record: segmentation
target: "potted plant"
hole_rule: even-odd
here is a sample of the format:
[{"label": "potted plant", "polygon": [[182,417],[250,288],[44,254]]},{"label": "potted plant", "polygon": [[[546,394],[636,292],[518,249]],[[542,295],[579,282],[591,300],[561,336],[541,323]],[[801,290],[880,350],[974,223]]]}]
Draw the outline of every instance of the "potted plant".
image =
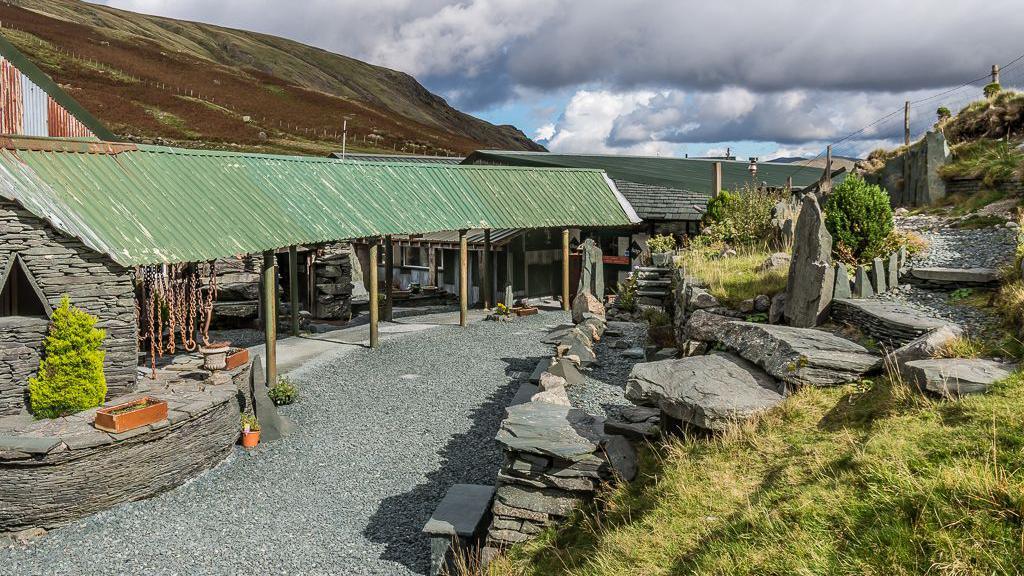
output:
[{"label": "potted plant", "polygon": [[200,352],[204,357],[204,368],[211,371],[220,370],[224,370],[227,365],[227,356],[230,349],[230,342],[214,342],[200,348]]},{"label": "potted plant", "polygon": [[153,398],[147,396],[140,399],[97,410],[93,425],[98,429],[113,433],[120,433],[154,423],[166,419],[168,415],[168,405],[166,401]]},{"label": "potted plant", "polygon": [[260,438],[260,425],[255,415],[243,414],[241,418],[242,431],[241,435],[242,445],[247,449],[251,449],[258,445]]},{"label": "potted plant", "polygon": [[234,370],[242,366],[249,362],[250,357],[248,349],[244,348],[230,348],[225,360],[225,365],[224,370],[229,371]]},{"label": "potted plant", "polygon": [[676,246],[676,239],[671,235],[661,235],[659,234],[647,240],[646,244],[651,253],[652,264],[656,267],[671,267]]},{"label": "potted plant", "polygon": [[289,405],[295,402],[298,396],[298,391],[295,385],[287,377],[281,376],[273,387],[268,391],[268,395],[274,404],[278,406]]}]

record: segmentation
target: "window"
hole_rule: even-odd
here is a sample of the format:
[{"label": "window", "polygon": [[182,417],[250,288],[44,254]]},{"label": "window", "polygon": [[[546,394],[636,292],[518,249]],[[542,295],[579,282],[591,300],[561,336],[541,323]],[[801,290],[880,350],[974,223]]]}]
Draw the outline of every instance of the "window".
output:
[{"label": "window", "polygon": [[[421,268],[426,269],[430,267],[429,252],[430,248],[425,247],[407,246],[400,247],[401,253],[401,266],[409,268]],[[436,258],[436,263],[439,270],[443,270],[443,264],[442,251],[437,251]]]},{"label": "window", "polygon": [[0,280],[2,284],[0,291],[0,317],[18,316],[33,317],[48,317],[51,310],[42,298],[41,292],[36,285],[30,272],[19,255],[14,255],[0,273]]}]

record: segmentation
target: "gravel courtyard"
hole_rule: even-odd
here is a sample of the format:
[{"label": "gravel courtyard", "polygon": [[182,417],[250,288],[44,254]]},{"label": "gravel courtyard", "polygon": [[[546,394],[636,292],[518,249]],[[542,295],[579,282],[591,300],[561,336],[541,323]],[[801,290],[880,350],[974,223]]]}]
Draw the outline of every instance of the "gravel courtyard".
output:
[{"label": "gravel courtyard", "polygon": [[511,323],[475,322],[466,328],[443,326],[385,341],[379,351],[346,346],[290,374],[300,387],[300,402],[283,410],[297,428],[290,437],[247,453],[238,451],[219,467],[180,488],[151,500],[123,505],[59,529],[26,548],[0,548],[2,574],[179,574],[348,574],[361,575],[424,574],[429,564],[429,544],[419,531],[450,484],[462,482],[493,484],[502,457],[493,437],[519,379],[526,377],[549,347],[541,343],[545,325],[563,323],[568,317],[560,312],[547,312]]}]

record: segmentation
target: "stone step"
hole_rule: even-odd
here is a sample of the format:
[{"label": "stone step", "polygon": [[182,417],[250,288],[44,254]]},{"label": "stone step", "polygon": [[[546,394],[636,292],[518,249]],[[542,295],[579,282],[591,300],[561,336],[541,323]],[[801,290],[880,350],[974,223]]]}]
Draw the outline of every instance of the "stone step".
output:
[{"label": "stone step", "polygon": [[669,296],[669,291],[665,290],[664,291],[650,290],[637,290],[635,295],[640,296],[662,298]]},{"label": "stone step", "polygon": [[940,286],[978,286],[999,285],[999,270],[993,268],[960,268],[938,267],[918,267],[910,270],[909,282],[919,284],[930,284]]},{"label": "stone step", "polygon": [[663,267],[638,267],[637,270],[642,273],[651,273],[662,274],[666,275],[671,274],[673,268]]},{"label": "stone step", "polygon": [[666,287],[666,288],[671,286],[671,280],[657,280],[639,279],[637,283],[639,287]]},{"label": "stone step", "polygon": [[857,327],[870,337],[890,346],[901,346],[936,328],[949,324],[949,322],[926,315],[910,307],[892,302],[870,299],[837,299],[832,302],[831,317],[836,322],[849,324]]},{"label": "stone step", "polygon": [[954,399],[965,394],[986,392],[993,383],[1006,378],[1018,367],[1014,364],[1006,363],[983,359],[958,359],[930,359],[910,361],[905,364],[904,372],[909,379],[923,389]]}]

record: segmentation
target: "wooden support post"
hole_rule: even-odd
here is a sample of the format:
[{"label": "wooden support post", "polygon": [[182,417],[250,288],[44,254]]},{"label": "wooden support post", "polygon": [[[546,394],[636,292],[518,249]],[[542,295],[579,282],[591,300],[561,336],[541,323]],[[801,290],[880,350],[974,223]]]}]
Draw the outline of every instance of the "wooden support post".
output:
[{"label": "wooden support post", "polygon": [[828,144],[826,151],[826,159],[823,180],[823,184],[820,190],[825,194],[831,193],[832,187],[832,146]]},{"label": "wooden support post", "polygon": [[371,348],[379,348],[379,285],[378,272],[379,250],[379,240],[375,238],[371,240],[369,248],[369,302],[370,324],[370,344]]},{"label": "wooden support post", "polygon": [[910,101],[905,101],[904,116],[904,137],[905,145],[909,147],[911,138],[910,129],[910,121],[909,117],[910,111]]},{"label": "wooden support post", "polygon": [[529,232],[528,230],[523,232],[522,241],[523,265],[524,281],[523,302],[529,299],[529,265],[527,255],[527,236]]},{"label": "wooden support post", "polygon": [[385,297],[383,313],[382,315],[385,322],[391,322],[393,319],[394,265],[394,245],[392,235],[385,236],[385,268],[384,273]]},{"label": "wooden support post", "polygon": [[429,272],[428,281],[429,285],[437,287],[439,286],[437,253],[437,249],[432,245],[428,245],[427,249],[428,253],[428,260]]},{"label": "wooden support post", "polygon": [[482,277],[481,288],[483,293],[482,298],[483,305],[485,309],[490,309],[493,305],[492,272],[492,260],[491,229],[484,229],[484,244],[483,263],[481,275]]},{"label": "wooden support post", "polygon": [[300,301],[299,297],[298,258],[297,246],[289,246],[289,289],[291,316],[291,336],[299,336],[299,317]]},{"label": "wooden support post", "polygon": [[562,306],[563,310],[568,311],[570,307],[570,233],[569,229],[563,229],[562,234]]},{"label": "wooden support post", "polygon": [[266,365],[267,386],[273,386],[277,380],[276,343],[277,313],[276,309],[277,299],[277,286],[276,259],[274,250],[268,250],[263,253],[263,260],[262,275],[263,287],[262,291]]},{"label": "wooden support post", "polygon": [[464,229],[459,231],[459,289],[460,311],[460,326],[467,327],[468,319],[468,245],[467,230]]},{"label": "wooden support post", "polygon": [[712,162],[712,189],[711,187],[712,197],[716,197],[721,193],[722,187],[722,166],[721,162]]}]

